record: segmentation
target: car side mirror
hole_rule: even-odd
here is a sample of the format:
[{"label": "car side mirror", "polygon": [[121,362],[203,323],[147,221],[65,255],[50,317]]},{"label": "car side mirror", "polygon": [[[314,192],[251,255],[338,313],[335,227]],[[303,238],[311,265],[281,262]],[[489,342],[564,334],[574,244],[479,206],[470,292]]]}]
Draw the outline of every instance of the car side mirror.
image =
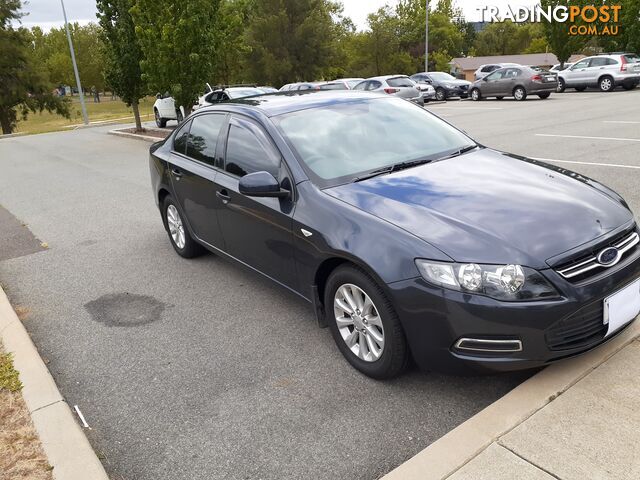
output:
[{"label": "car side mirror", "polygon": [[260,171],[244,175],[239,181],[239,192],[244,195],[252,197],[278,197],[283,198],[289,196],[290,192],[282,189],[277,179],[271,174],[265,171]]}]

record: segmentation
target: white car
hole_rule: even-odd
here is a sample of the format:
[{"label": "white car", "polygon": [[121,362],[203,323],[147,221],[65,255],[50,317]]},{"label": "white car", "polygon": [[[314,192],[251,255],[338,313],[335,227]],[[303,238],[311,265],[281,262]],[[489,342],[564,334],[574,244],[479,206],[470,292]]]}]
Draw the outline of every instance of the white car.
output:
[{"label": "white car", "polygon": [[271,93],[268,87],[238,86],[221,87],[221,88],[212,89],[207,82],[207,86],[210,90],[198,99],[198,103],[192,108],[194,110],[223,101],[251,96],[260,95],[267,93]]},{"label": "white car", "polygon": [[563,92],[566,88],[571,87],[578,91],[582,91],[589,87],[597,87],[603,92],[613,91],[617,86],[621,86],[626,90],[633,90],[640,82],[640,57],[633,53],[615,53],[613,54],[602,54],[582,59],[569,68],[558,73],[558,91]]},{"label": "white car", "polygon": [[168,120],[175,120],[179,123],[184,119],[184,109],[181,107],[176,109],[174,98],[170,96],[168,92],[163,95],[159,93],[156,96],[156,100],[153,106],[154,114],[156,125],[160,128],[164,128]]}]

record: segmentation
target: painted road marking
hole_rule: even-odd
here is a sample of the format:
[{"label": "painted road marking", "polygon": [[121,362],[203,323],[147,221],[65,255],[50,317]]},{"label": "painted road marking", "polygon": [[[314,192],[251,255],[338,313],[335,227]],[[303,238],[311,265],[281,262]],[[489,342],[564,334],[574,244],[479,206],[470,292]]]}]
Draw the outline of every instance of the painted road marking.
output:
[{"label": "painted road marking", "polygon": [[568,138],[583,139],[604,140],[619,141],[623,141],[640,142],[640,139],[627,138],[609,137],[586,136],[572,135],[548,134],[535,134],[535,136],[550,137]]},{"label": "painted road marking", "polygon": [[603,121],[603,123],[618,124],[640,124],[640,121]]}]

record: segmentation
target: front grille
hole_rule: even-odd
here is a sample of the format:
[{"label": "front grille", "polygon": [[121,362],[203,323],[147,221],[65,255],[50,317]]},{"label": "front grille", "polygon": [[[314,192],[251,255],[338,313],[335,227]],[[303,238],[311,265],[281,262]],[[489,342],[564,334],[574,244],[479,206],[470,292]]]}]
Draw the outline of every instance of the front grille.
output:
[{"label": "front grille", "polygon": [[468,89],[468,85],[462,85],[460,86],[461,90],[466,91]]},{"label": "front grille", "polygon": [[[640,236],[636,231],[627,232],[621,236],[614,239],[607,245],[601,247],[596,251],[592,251],[578,259],[555,269],[564,278],[573,282],[584,280],[600,272],[604,269],[614,266],[625,256],[634,251],[640,243]],[[609,247],[615,247],[618,251],[618,256],[616,261],[607,265],[601,264],[598,258],[598,252],[603,250]]]},{"label": "front grille", "polygon": [[545,335],[547,345],[550,350],[565,350],[588,346],[602,340],[606,334],[607,327],[603,322],[604,309],[602,301],[584,307],[571,316],[557,322],[546,330]]}]

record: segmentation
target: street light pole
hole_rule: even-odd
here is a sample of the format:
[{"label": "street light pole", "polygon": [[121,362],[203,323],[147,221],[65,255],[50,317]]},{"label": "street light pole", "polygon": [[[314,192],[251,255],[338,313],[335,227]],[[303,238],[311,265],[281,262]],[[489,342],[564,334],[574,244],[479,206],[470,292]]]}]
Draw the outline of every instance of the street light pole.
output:
[{"label": "street light pole", "polygon": [[84,98],[77,66],[76,61],[75,53],[71,37],[64,5],[64,1],[60,0],[61,2],[65,25],[72,61],[75,76],[77,87],[79,94],[84,124],[87,125],[89,124]]},{"label": "street light pole", "polygon": [[429,0],[425,0],[426,13],[425,30],[425,72],[429,71],[428,66],[428,55],[429,33]]}]

